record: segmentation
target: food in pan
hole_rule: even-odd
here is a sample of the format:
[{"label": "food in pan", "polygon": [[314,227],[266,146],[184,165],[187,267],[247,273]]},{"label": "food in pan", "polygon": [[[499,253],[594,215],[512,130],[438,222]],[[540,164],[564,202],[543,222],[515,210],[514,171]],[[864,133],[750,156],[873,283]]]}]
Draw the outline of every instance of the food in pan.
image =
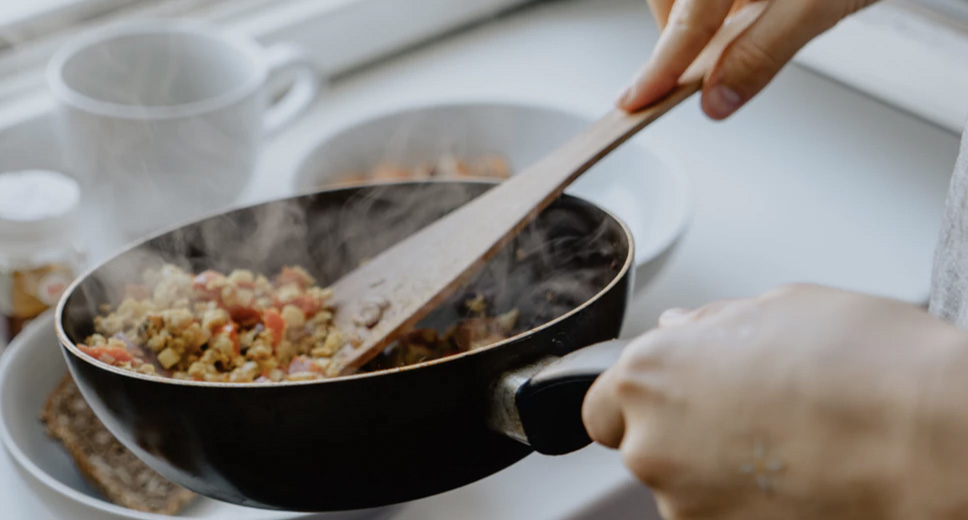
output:
[{"label": "food in pan", "polygon": [[314,280],[301,268],[284,268],[273,281],[246,270],[237,270],[227,275],[214,271],[206,271],[193,275],[173,265],[145,271],[141,284],[127,286],[124,300],[116,309],[94,319],[96,332],[78,346],[85,353],[107,363],[148,374],[159,373],[181,379],[239,382],[312,379],[327,372],[329,358],[343,343],[340,333],[331,326],[332,312],[326,305],[331,293],[316,286]]},{"label": "food in pan", "polygon": [[375,180],[379,181],[412,180],[468,178],[507,179],[510,175],[510,167],[506,159],[497,155],[483,155],[461,159],[450,156],[444,156],[432,162],[427,162],[412,168],[408,168],[388,162],[384,162],[377,165],[368,172],[359,172],[346,174],[340,178],[339,184],[357,184]]},{"label": "food in pan", "polygon": [[[225,274],[210,270],[193,275],[173,265],[145,271],[142,283],[127,286],[123,300],[116,308],[104,307],[103,314],[94,319],[95,332],[77,347],[84,353],[105,363],[146,374],[159,374],[175,378],[214,382],[267,382],[311,380],[336,375],[330,359],[347,343],[347,337],[331,323],[335,310],[329,303],[332,291],[319,287],[307,271],[299,267],[285,267],[272,279],[241,269]],[[467,302],[470,318],[461,321],[442,334],[430,329],[414,331],[382,353],[368,369],[377,369],[416,363],[482,347],[508,337],[515,324],[518,312],[512,311],[493,318],[485,316],[483,299],[475,298]]]},{"label": "food in pan", "polygon": [[84,400],[70,375],[66,375],[48,398],[42,415],[48,434],[63,444],[88,482],[113,503],[130,509],[160,514],[175,515],[196,496],[192,492],[167,480],[146,465],[127,449],[104,427]]}]

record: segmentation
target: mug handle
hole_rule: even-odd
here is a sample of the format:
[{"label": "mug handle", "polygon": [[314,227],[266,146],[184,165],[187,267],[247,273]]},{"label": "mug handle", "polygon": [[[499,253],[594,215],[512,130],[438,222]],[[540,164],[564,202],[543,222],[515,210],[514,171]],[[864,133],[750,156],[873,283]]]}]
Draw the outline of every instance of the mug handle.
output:
[{"label": "mug handle", "polygon": [[287,92],[267,109],[263,122],[263,130],[265,134],[270,135],[278,131],[293,121],[300,115],[313,103],[320,89],[320,81],[312,63],[304,50],[300,47],[290,43],[278,43],[266,49],[269,80],[289,71],[293,74],[292,84]]}]

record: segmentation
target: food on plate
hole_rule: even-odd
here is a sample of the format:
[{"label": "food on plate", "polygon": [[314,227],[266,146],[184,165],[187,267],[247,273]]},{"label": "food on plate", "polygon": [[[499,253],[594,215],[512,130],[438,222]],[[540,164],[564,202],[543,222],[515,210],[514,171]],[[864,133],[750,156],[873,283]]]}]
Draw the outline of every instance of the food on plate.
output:
[{"label": "food on plate", "polygon": [[472,178],[507,179],[510,175],[510,167],[506,159],[497,155],[483,155],[481,156],[459,159],[452,156],[444,156],[434,161],[424,163],[412,168],[405,167],[388,162],[382,162],[367,172],[356,172],[341,176],[339,184],[356,184],[376,180],[380,181],[437,179],[458,178],[465,179]]},{"label": "food on plate", "polygon": [[[302,267],[285,267],[271,279],[240,268],[227,275],[213,270],[192,274],[174,265],[166,264],[160,268],[145,270],[141,284],[127,284],[122,302],[115,308],[106,305],[94,320],[95,332],[77,347],[84,353],[105,363],[142,373],[209,382],[268,382],[313,380],[336,375],[337,367],[330,360],[350,341],[333,324],[332,292],[316,285],[314,278]],[[480,296],[467,302],[469,318],[460,321],[441,334],[431,329],[414,331],[384,351],[367,369],[378,369],[415,363],[479,348],[509,337],[517,320],[517,310],[494,317],[484,316],[486,306]]]},{"label": "food on plate", "polygon": [[66,375],[48,398],[42,417],[49,435],[61,442],[70,453],[84,477],[112,503],[131,509],[158,514],[175,515],[195,497],[194,493],[167,480],[139,460],[116,439],[97,418],[84,400],[70,375]]}]

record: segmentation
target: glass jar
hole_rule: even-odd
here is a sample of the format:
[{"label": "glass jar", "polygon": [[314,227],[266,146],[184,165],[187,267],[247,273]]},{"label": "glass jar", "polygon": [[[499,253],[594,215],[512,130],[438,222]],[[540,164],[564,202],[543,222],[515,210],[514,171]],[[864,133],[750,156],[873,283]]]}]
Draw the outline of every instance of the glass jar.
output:
[{"label": "glass jar", "polygon": [[7,340],[12,339],[29,321],[55,305],[66,288],[73,280],[85,257],[76,243],[80,188],[74,180],[56,172],[32,170],[0,174],[0,314],[6,323]]}]

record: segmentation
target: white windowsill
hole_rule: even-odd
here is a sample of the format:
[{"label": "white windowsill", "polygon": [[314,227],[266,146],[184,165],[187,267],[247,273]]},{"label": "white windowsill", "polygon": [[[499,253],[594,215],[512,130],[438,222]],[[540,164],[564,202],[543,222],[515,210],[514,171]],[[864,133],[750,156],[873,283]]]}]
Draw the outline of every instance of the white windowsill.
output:
[{"label": "white windowsill", "polygon": [[133,3],[138,0],[9,0],[0,3],[0,49],[9,45],[16,45],[31,37],[64,27],[83,19]]},{"label": "white windowsill", "polygon": [[889,0],[874,5],[841,23],[831,31],[810,43],[795,59],[797,63],[916,115],[953,132],[960,132],[968,119],[968,23],[960,23],[956,19],[942,17],[906,0]]},{"label": "white windowsill", "polygon": [[[531,0],[409,0],[405,2],[398,0],[235,0],[223,4],[217,0],[171,0],[148,5],[135,13],[138,17],[179,16],[208,20],[249,35],[263,43],[289,41],[306,47],[323,77],[341,73],[472,22],[490,17]],[[52,107],[44,84],[43,69],[47,59],[63,40],[62,36],[47,39],[28,46],[17,55],[0,58],[0,155],[4,169],[29,168],[58,168],[59,162],[48,115]],[[202,5],[203,9],[191,11],[184,7]]]},{"label": "white windowsill", "polygon": [[[907,0],[886,0],[847,20],[806,47],[796,58],[797,63],[923,118],[951,132],[959,132],[968,116],[968,32],[954,25],[941,23]],[[215,21],[253,36],[264,43],[284,40],[296,42],[310,50],[324,76],[341,73],[474,21],[483,19],[532,0],[397,0],[234,0],[228,4],[213,0],[167,0],[142,7],[142,16],[162,16],[170,12]],[[60,41],[55,37],[31,47],[12,59],[0,59],[0,151],[5,167],[29,166],[44,167],[44,156],[17,157],[20,149],[54,146],[47,116],[51,106],[43,84],[43,65]],[[186,11],[186,6],[204,6],[197,12]]]}]

